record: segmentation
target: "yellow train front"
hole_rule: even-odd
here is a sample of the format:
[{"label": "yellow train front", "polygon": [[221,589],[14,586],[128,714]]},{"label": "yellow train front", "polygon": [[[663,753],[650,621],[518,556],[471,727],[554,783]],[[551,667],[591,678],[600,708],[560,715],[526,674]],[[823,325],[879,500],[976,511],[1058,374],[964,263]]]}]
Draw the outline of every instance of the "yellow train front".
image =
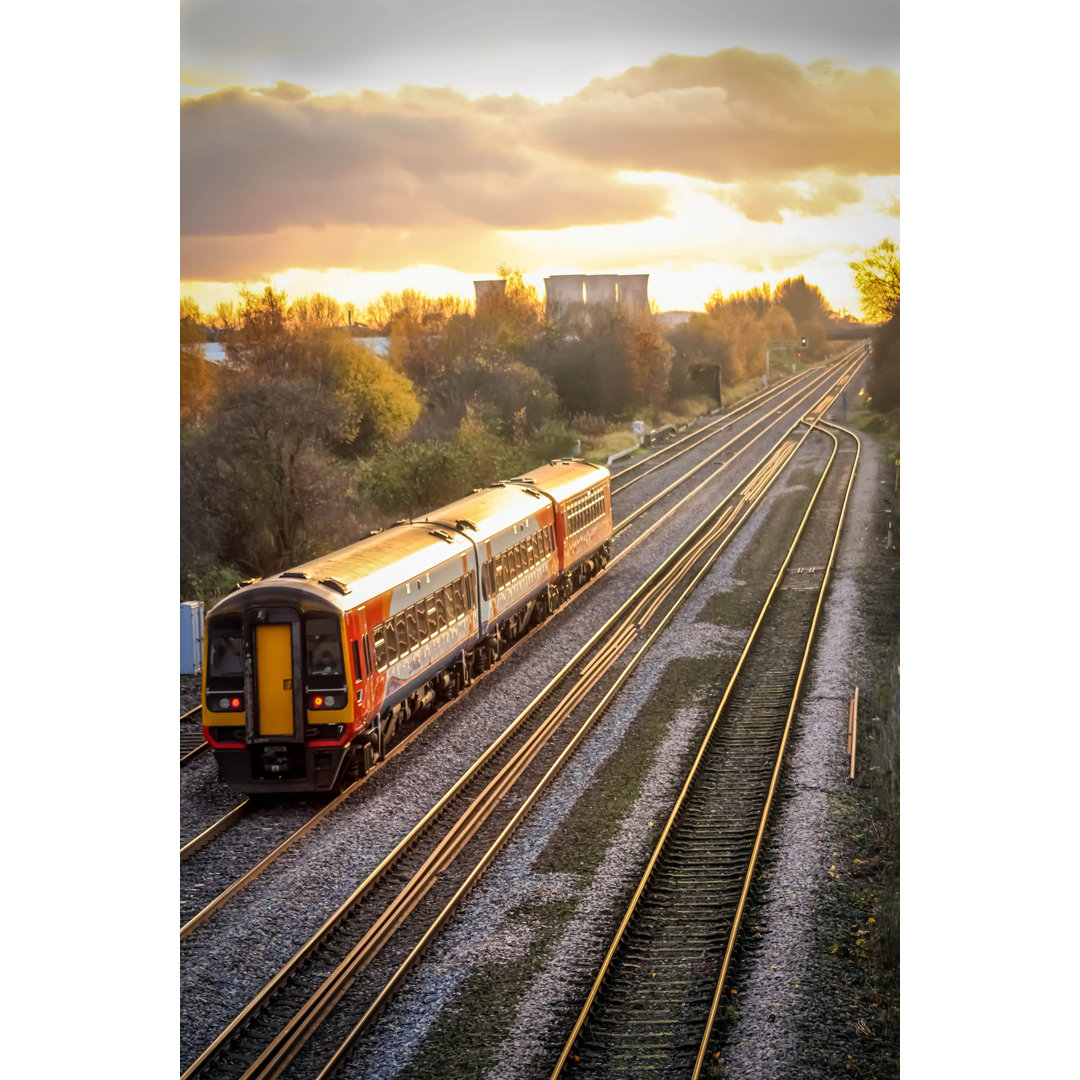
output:
[{"label": "yellow train front", "polygon": [[214,749],[222,778],[234,788],[247,792],[333,790],[340,777],[348,745],[364,718],[364,673],[356,657],[348,656],[343,648],[346,632],[344,613],[332,601],[288,582],[249,586],[250,591],[232,595],[214,609],[207,623],[203,716],[205,738]]}]

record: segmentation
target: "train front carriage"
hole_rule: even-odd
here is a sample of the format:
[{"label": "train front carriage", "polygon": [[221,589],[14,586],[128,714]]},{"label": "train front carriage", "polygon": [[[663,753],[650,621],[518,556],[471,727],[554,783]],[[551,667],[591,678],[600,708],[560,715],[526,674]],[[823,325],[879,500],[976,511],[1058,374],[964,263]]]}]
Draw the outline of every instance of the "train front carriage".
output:
[{"label": "train front carriage", "polygon": [[266,580],[247,584],[216,605],[207,617],[204,699],[204,733],[215,753],[221,778],[242,792],[332,791],[370,766],[382,752],[400,720],[433,703],[435,693],[450,685],[441,675],[448,660],[475,637],[476,617],[469,612],[463,585],[475,581],[471,544],[461,536],[411,525],[394,528]]},{"label": "train front carriage", "polygon": [[306,589],[251,586],[251,593],[222,602],[207,621],[204,703],[204,727],[208,743],[214,748],[222,778],[233,787],[246,791],[332,790],[339,777],[350,740],[363,716],[364,675],[357,648],[351,657],[343,645],[348,639],[344,613],[338,606]]}]

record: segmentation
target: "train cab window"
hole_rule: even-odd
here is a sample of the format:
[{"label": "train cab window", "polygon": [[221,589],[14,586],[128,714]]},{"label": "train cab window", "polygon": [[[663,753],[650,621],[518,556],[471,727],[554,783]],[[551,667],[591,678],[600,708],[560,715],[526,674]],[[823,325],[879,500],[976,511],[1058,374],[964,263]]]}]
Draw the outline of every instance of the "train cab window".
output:
[{"label": "train cab window", "polygon": [[345,671],[338,621],[332,617],[320,616],[307,616],[304,621],[306,671],[309,678],[321,682],[328,679],[331,685],[344,685]]},{"label": "train cab window", "polygon": [[239,618],[219,617],[210,624],[208,632],[208,666],[207,679],[222,689],[238,689],[242,687],[244,674],[242,624]]},{"label": "train cab window", "polygon": [[351,645],[353,668],[353,675],[354,681],[360,681],[363,677],[363,673],[361,669],[359,646],[355,639],[351,641]]}]

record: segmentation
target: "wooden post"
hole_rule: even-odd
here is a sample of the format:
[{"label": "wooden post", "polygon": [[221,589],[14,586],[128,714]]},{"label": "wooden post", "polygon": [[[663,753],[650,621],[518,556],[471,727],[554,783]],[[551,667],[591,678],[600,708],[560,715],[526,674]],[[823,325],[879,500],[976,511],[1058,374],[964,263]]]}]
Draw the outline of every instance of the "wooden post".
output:
[{"label": "wooden post", "polygon": [[851,734],[849,779],[854,779],[857,735],[858,686],[856,686],[853,699],[851,705]]}]

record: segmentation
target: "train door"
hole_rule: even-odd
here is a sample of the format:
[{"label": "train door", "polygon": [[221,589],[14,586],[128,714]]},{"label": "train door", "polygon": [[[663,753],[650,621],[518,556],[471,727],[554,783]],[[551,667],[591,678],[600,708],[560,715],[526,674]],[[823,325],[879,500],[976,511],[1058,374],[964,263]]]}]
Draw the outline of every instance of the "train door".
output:
[{"label": "train door", "polygon": [[246,630],[254,663],[246,676],[248,700],[254,705],[247,715],[247,734],[249,743],[283,742],[303,742],[303,720],[302,675],[300,669],[300,639],[301,627],[299,613],[292,608],[255,608],[245,615]]},{"label": "train door", "polygon": [[[291,672],[292,662],[291,627],[286,624],[256,625],[255,630],[256,670],[258,674],[258,726],[260,735],[291,735],[293,728],[293,701]],[[283,673],[290,673],[284,677],[278,677]]]}]

